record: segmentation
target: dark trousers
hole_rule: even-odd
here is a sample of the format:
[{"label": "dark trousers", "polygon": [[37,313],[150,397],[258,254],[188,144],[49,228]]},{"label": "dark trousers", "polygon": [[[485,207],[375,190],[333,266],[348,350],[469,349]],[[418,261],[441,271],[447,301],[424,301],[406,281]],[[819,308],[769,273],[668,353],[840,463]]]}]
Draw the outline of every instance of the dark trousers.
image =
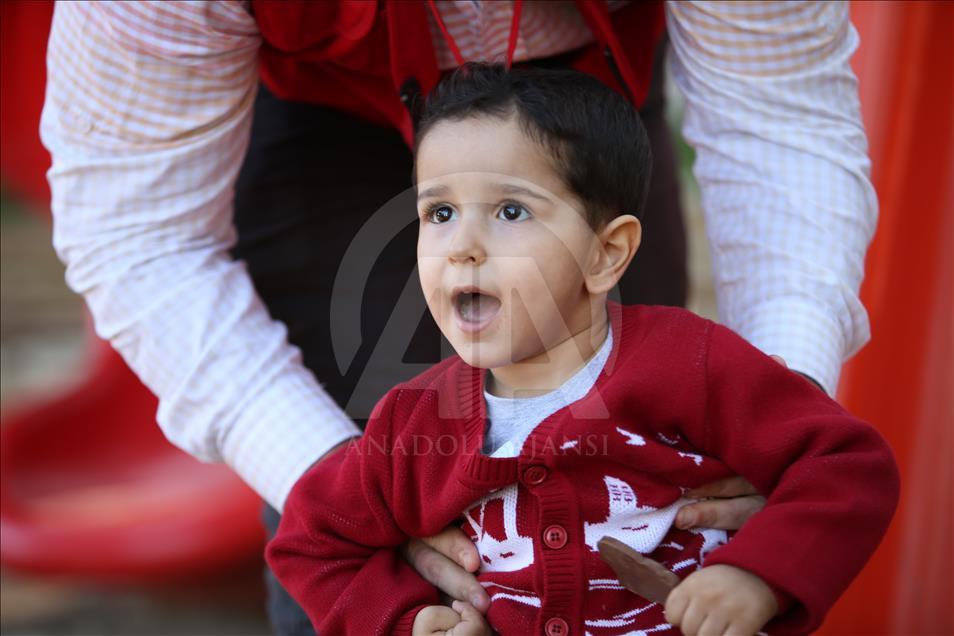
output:
[{"label": "dark trousers", "polygon": [[[414,274],[417,227],[413,196],[409,196],[412,156],[398,132],[372,125],[330,108],[281,100],[262,87],[257,97],[250,146],[236,186],[235,219],[239,238],[232,255],[245,261],[258,292],[274,318],[287,324],[290,342],[302,350],[305,363],[332,396],[362,427],[372,405],[388,388],[443,358],[449,351],[426,308]],[[685,305],[687,285],[685,241],[671,139],[663,115],[662,91],[657,80],[641,113],[651,141],[655,167],[643,224],[643,243],[618,288],[623,303]],[[276,633],[285,636],[314,634],[307,618],[268,571],[269,614]],[[263,516],[270,538],[278,525],[278,513],[267,506]],[[393,314],[396,307],[410,307],[396,327]],[[560,59],[539,61],[540,66],[559,64]],[[383,362],[400,356],[401,365]]]}]

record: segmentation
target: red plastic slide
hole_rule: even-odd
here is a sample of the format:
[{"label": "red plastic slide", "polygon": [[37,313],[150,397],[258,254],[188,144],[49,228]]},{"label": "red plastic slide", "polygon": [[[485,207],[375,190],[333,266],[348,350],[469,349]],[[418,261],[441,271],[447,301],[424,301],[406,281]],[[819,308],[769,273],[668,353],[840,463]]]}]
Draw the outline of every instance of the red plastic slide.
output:
[{"label": "red plastic slide", "polygon": [[6,415],[0,432],[0,528],[2,565],[32,572],[151,582],[234,567],[261,550],[263,533],[259,518],[262,502],[224,465],[203,464],[168,444],[155,422],[156,400],[108,345],[99,341],[86,379],[65,394]]}]

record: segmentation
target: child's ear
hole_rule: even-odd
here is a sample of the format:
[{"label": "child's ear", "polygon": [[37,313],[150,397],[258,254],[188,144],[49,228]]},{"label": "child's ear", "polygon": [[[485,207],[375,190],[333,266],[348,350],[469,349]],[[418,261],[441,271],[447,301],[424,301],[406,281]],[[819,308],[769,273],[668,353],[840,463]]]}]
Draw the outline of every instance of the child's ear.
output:
[{"label": "child's ear", "polygon": [[638,219],[631,215],[622,215],[615,218],[596,234],[597,243],[586,278],[587,291],[591,294],[608,293],[619,281],[638,249],[641,239],[641,225]]}]

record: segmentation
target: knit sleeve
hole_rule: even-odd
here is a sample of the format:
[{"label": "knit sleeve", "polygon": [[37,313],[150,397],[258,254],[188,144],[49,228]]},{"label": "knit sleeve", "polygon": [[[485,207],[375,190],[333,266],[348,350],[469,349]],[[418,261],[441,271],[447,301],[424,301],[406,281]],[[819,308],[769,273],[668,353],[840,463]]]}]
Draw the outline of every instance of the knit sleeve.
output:
[{"label": "knit sleeve", "polygon": [[284,587],[303,608],[319,634],[356,634],[410,633],[414,618],[422,607],[439,603],[437,591],[404,560],[398,549],[408,538],[397,525],[391,512],[391,410],[397,391],[391,391],[375,408],[364,434],[319,462],[302,477],[290,493],[277,534],[266,548],[266,560]]},{"label": "knit sleeve", "polygon": [[751,518],[729,543],[708,554],[704,565],[728,564],[750,571],[793,599],[791,606],[766,626],[771,634],[805,634],[817,629],[827,612],[865,564],[881,541],[896,507],[899,495],[899,477],[892,451],[876,429],[854,417],[803,378],[770,359],[728,329],[714,325],[710,335],[706,366],[706,405],[704,429],[700,432],[703,447],[753,484],[767,499],[765,508]]}]

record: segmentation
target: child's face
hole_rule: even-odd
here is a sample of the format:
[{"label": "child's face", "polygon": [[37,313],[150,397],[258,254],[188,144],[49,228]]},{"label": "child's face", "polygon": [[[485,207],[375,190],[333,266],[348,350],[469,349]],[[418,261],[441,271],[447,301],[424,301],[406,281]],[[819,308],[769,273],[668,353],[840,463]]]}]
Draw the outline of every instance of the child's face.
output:
[{"label": "child's face", "polygon": [[515,118],[478,117],[459,121],[443,121],[430,130],[420,144],[417,157],[419,231],[418,258],[421,283],[430,311],[457,353],[471,366],[495,369],[515,362],[528,361],[588,328],[592,321],[591,297],[585,286],[584,272],[596,256],[599,241],[584,219],[579,201],[567,189],[543,148],[522,133]]}]

